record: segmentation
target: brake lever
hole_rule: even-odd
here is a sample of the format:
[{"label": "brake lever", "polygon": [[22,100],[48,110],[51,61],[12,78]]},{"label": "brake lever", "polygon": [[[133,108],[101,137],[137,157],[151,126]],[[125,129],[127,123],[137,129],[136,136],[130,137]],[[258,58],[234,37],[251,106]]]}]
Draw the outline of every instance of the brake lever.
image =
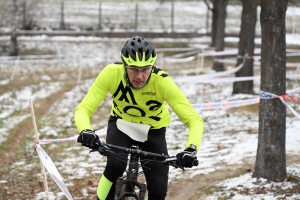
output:
[{"label": "brake lever", "polygon": [[175,162],[171,163],[169,163],[169,165],[174,167],[175,168],[179,168],[184,171],[185,171],[184,167],[183,167],[180,165],[179,165]]},{"label": "brake lever", "polygon": [[[174,164],[173,166],[176,168],[180,168],[181,170],[185,171],[184,167],[180,166],[181,165]],[[174,166],[175,165],[177,166]]]},{"label": "brake lever", "polygon": [[96,149],[92,149],[88,152],[90,153],[98,151],[97,152],[100,150]]}]

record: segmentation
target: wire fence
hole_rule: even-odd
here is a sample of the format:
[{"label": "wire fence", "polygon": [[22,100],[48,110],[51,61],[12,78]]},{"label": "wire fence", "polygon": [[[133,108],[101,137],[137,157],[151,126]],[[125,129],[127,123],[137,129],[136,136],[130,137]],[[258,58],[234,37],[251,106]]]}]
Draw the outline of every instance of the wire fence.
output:
[{"label": "wire fence", "polygon": [[[18,7],[18,13],[19,29],[48,30],[104,30],[108,31],[125,30],[154,31],[177,31],[201,32],[203,33],[210,32],[211,16],[212,15],[203,1],[176,1],[172,2],[142,1],[133,1],[125,2],[111,1],[81,0],[33,0],[29,1],[19,2]],[[226,33],[239,33],[240,22],[242,10],[242,6],[229,4],[227,8],[226,29]],[[286,14],[286,29],[288,33],[300,33],[300,7],[289,7]],[[9,30],[11,26],[12,12],[12,8],[11,1],[5,0],[1,3],[0,10],[0,30]],[[260,34],[260,6],[258,10],[256,33]]]}]

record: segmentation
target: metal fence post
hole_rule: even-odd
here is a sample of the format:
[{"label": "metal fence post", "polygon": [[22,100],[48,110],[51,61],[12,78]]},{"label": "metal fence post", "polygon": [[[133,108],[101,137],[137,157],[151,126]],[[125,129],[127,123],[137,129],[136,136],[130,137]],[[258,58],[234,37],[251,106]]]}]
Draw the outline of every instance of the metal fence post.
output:
[{"label": "metal fence post", "polygon": [[171,5],[171,29],[173,33],[174,30],[174,2],[172,2]]},{"label": "metal fence post", "polygon": [[101,30],[102,28],[102,3],[100,0],[99,5],[99,9],[98,24],[98,30]]},{"label": "metal fence post", "polygon": [[136,3],[135,12],[135,28],[137,31],[138,27],[138,3]]}]

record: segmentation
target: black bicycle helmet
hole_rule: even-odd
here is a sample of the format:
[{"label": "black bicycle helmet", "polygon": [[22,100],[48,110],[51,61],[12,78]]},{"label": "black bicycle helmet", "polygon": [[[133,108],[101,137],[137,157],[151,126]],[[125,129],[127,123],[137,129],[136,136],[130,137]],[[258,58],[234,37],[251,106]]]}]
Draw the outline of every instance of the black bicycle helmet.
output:
[{"label": "black bicycle helmet", "polygon": [[121,50],[121,58],[125,65],[130,66],[144,67],[145,66],[153,66],[155,63],[157,59],[157,54],[154,46],[151,42],[144,38],[139,36],[135,36],[126,41]]}]

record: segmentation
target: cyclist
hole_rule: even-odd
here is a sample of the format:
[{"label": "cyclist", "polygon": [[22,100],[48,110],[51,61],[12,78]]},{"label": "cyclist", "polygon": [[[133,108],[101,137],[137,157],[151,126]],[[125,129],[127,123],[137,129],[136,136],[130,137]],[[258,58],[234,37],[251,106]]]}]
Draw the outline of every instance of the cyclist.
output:
[{"label": "cyclist", "polygon": [[[203,130],[203,121],[191,105],[188,100],[169,75],[155,65],[157,58],[157,54],[154,46],[150,41],[142,37],[136,36],[127,40],[123,46],[120,53],[122,62],[107,65],[98,75],[88,92],[75,111],[74,119],[78,130],[80,133],[77,141],[84,146],[91,148],[97,148],[100,143],[99,137],[95,133],[90,124],[90,119],[97,108],[105,98],[108,92],[112,94],[112,101],[111,115],[108,121],[108,125],[106,138],[106,142],[110,144],[122,146],[129,148],[132,144],[136,144],[143,150],[155,153],[168,155],[167,145],[165,137],[166,129],[170,122],[171,118],[166,103],[170,106],[182,122],[183,122],[189,127],[188,140],[183,151],[177,154],[177,163],[184,167],[192,167],[193,163],[196,159],[195,152],[199,149],[202,138]],[[127,163],[121,163],[112,156],[107,156],[107,161],[105,169],[99,183],[97,191],[97,199],[103,200],[106,199],[112,200],[114,192],[114,184],[117,179],[122,176]],[[165,199],[167,192],[169,167],[160,165],[147,165],[152,170],[144,170],[147,186],[149,200],[160,200]],[[134,134],[136,129],[139,129],[138,134]]]}]

